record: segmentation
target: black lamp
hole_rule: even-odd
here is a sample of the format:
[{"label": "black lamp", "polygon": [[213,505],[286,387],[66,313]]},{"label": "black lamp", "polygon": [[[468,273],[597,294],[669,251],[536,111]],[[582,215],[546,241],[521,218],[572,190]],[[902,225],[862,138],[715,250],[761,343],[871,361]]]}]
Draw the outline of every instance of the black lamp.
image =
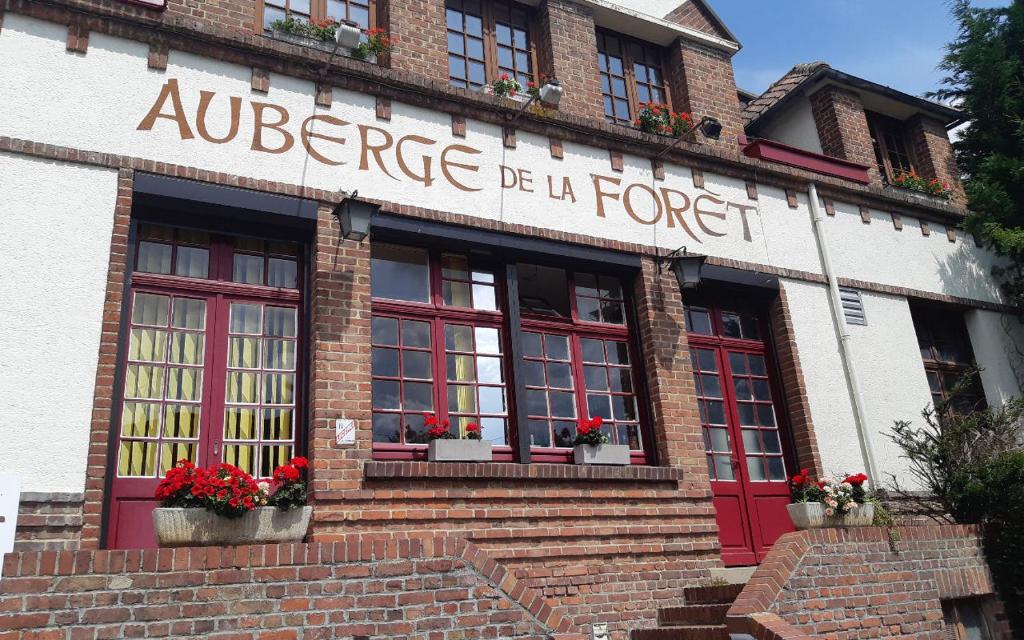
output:
[{"label": "black lamp", "polygon": [[713,140],[718,140],[721,134],[723,128],[720,122],[715,118],[708,116],[704,116],[699,122],[696,128],[707,138]]},{"label": "black lamp", "polygon": [[357,199],[358,191],[356,191],[346,197],[334,207],[333,214],[338,218],[342,231],[342,235],[345,239],[360,242],[368,236],[371,218],[375,212],[379,209],[379,205]]},{"label": "black lamp", "polygon": [[669,267],[673,273],[680,288],[684,290],[696,288],[700,284],[702,276],[702,271],[707,255],[689,254],[685,246],[657,259],[659,270],[665,261],[669,261]]}]

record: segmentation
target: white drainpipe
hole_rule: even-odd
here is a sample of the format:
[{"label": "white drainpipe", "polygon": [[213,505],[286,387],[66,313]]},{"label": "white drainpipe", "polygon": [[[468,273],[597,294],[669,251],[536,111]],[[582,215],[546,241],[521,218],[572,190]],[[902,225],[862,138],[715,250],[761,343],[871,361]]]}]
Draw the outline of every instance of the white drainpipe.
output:
[{"label": "white drainpipe", "polygon": [[871,483],[877,487],[881,481],[876,465],[868,434],[863,399],[861,394],[851,351],[851,337],[845,320],[839,288],[829,251],[820,203],[815,184],[810,183],[808,188],[813,227],[824,274],[828,283],[834,328],[840,339],[840,350],[848,392],[851,400],[862,458]]}]

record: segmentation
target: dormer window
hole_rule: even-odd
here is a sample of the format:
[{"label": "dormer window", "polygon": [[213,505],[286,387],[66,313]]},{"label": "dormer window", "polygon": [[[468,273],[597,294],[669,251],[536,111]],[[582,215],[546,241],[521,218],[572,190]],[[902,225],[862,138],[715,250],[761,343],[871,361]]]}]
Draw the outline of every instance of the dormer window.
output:
[{"label": "dormer window", "polygon": [[874,151],[879,172],[883,180],[890,182],[903,173],[908,173],[915,169],[908,139],[903,121],[877,113],[868,111],[866,113]]},{"label": "dormer window", "polygon": [[510,79],[517,79],[524,88],[534,79],[535,53],[531,37],[532,16],[528,7],[517,3],[499,0],[446,0],[446,14],[448,49],[449,81],[452,86],[479,90],[506,73]]},{"label": "dormer window", "polygon": [[608,122],[629,125],[634,121],[643,103],[668,104],[669,94],[663,71],[663,52],[659,47],[599,29],[597,36],[599,72],[604,103],[604,113]]}]

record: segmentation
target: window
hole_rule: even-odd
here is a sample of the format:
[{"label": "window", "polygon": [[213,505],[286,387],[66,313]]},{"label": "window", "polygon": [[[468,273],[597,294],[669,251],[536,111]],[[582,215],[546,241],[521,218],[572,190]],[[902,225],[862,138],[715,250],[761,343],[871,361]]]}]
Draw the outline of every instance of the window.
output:
[{"label": "window", "polygon": [[[912,308],[912,316],[932,398],[934,405],[950,399],[952,390],[974,364],[974,358],[962,313],[949,311],[931,307]],[[976,380],[971,388],[953,404],[958,411],[969,411],[984,404],[984,394]]]},{"label": "window", "polygon": [[946,626],[945,635],[946,640],[989,640],[993,637],[983,611],[983,602],[976,599],[942,600],[943,617]]},{"label": "window", "polygon": [[513,2],[502,0],[446,0],[446,16],[450,83],[454,86],[473,89],[481,89],[503,74],[518,80],[525,87],[534,80],[535,54],[530,34],[532,18],[529,7]]},{"label": "window", "polygon": [[[453,431],[461,434],[469,423],[480,424],[484,438],[494,443],[496,460],[515,460],[513,449],[526,437],[534,461],[569,461],[578,420],[601,415],[611,442],[630,445],[638,460],[644,460],[638,385],[625,296],[620,280],[603,274],[576,273],[548,266],[518,264],[521,318],[522,361],[514,368],[510,348],[512,336],[502,282],[507,265],[462,254],[375,242],[371,248],[373,437],[376,456],[388,458],[423,457],[426,440],[423,412],[433,413],[451,423]],[[513,369],[521,375],[525,396],[512,403]],[[529,433],[517,433],[515,416],[523,417]]]},{"label": "window", "polygon": [[375,0],[263,0],[263,28],[268,30],[273,22],[289,15],[308,22],[310,19],[321,20],[329,18],[338,21],[348,20],[356,23],[364,30],[376,27],[376,13]]},{"label": "window", "polygon": [[868,122],[878,169],[883,180],[890,181],[902,173],[909,173],[914,167],[912,156],[907,143],[904,122],[873,112],[867,112]]},{"label": "window", "polygon": [[642,103],[668,104],[669,94],[662,70],[662,51],[659,47],[603,31],[597,32],[599,70],[606,118],[610,123],[633,124]]}]

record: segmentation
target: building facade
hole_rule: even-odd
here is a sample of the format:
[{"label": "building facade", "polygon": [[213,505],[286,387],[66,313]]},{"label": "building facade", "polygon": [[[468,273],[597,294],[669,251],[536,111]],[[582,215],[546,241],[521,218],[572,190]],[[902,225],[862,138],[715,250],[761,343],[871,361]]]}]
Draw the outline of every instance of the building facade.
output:
[{"label": "building facade", "polygon": [[[5,0],[0,15],[0,181],[6,230],[0,241],[1,410],[7,427],[1,467],[21,480],[22,498],[16,547],[39,561],[13,560],[16,577],[47,573],[41,561],[51,551],[152,548],[153,489],[174,461],[230,462],[259,477],[294,454],[311,458],[311,545],[443,536],[463,546],[416,557],[462,558],[487,579],[497,565],[522,591],[491,582],[532,615],[514,634],[588,634],[605,623],[615,638],[656,623],[658,609],[684,602],[683,592],[722,567],[760,565],[789,531],[787,477],[799,469],[907,479],[899,451],[884,435],[895,420],[915,420],[975,361],[982,367],[980,395],[993,406],[1020,392],[1019,327],[990,272],[999,261],[958,228],[965,202],[946,132],[961,114],[816,63],[799,65],[759,97],[736,90],[730,59],[740,44],[705,3],[689,0],[662,18],[600,0],[414,0],[240,1]],[[345,19],[392,34],[395,48],[377,61],[356,60],[331,44],[296,44],[271,32],[272,21],[287,16]],[[477,423],[496,451],[494,463],[427,463],[424,412],[449,420],[456,431]],[[601,415],[613,443],[629,445],[632,465],[620,467],[574,465],[570,446],[579,420]],[[674,137],[640,132],[633,124],[647,101],[712,118],[721,130]],[[942,637],[942,602],[992,594],[990,583],[956,574],[922,597],[933,614],[905,637]],[[482,90],[500,74],[539,84],[557,77],[564,92],[557,106],[505,99]],[[346,197],[378,206],[366,239],[344,238],[335,210]],[[679,248],[708,257],[699,287],[681,291],[665,256]],[[925,196],[892,184],[910,170],[948,185],[948,197]],[[797,627],[808,622],[781,596],[773,612]],[[985,576],[978,553],[956,565]],[[942,531],[927,539],[970,539],[970,531]]]}]

